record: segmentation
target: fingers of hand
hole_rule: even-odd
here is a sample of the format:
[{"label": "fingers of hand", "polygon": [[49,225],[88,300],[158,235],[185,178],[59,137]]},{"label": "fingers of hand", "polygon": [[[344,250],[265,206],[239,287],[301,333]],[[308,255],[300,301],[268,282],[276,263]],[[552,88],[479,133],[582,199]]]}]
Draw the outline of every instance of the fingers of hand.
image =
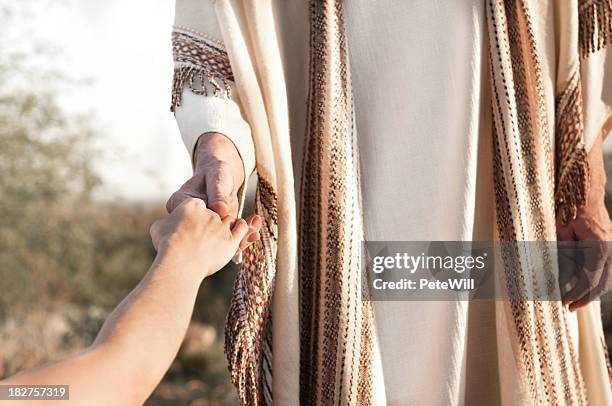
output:
[{"label": "fingers of hand", "polygon": [[604,217],[606,221],[601,221],[597,215],[593,215],[594,210],[587,210],[583,208],[579,213],[578,217],[572,220],[566,225],[561,224],[559,215],[557,219],[557,236],[559,241],[577,241],[569,258],[559,255],[559,280],[562,287],[576,281],[573,287],[563,295],[563,303],[569,305],[569,310],[574,311],[596,299],[607,292],[610,288],[610,278],[608,270],[610,257],[609,243],[606,241],[608,234],[606,227],[600,225],[610,220],[606,210]]},{"label": "fingers of hand", "polygon": [[199,198],[187,197],[175,210],[170,216],[172,218],[176,217],[177,219],[185,216],[189,217],[195,221],[198,221],[206,217],[207,212],[207,208],[206,204],[204,200]]},{"label": "fingers of hand", "polygon": [[581,242],[581,244],[587,244],[581,248],[580,252],[583,259],[581,263],[575,262],[578,267],[576,275],[579,279],[575,287],[564,295],[564,304],[569,304],[569,310],[574,311],[603,295],[610,289],[610,250],[607,242],[603,241]]},{"label": "fingers of hand", "polygon": [[557,229],[557,239],[560,241],[571,241],[575,240],[575,236],[574,236],[572,228],[568,226],[558,226]]},{"label": "fingers of hand", "polygon": [[563,304],[570,304],[587,294],[592,287],[589,280],[586,277],[582,276],[577,279],[575,284],[568,292],[563,295]]},{"label": "fingers of hand", "polygon": [[558,255],[559,281],[559,286],[561,287],[564,300],[566,294],[570,290],[569,286],[577,279],[576,268],[575,250],[573,249],[565,243],[558,243]]},{"label": "fingers of hand", "polygon": [[150,230],[150,234],[153,246],[154,246],[155,250],[158,250],[159,243],[161,238],[161,233],[160,231],[162,227],[162,224],[161,226],[163,220],[157,220],[151,225]]},{"label": "fingers of hand", "polygon": [[233,241],[238,245],[240,242],[242,240],[249,230],[249,226],[247,223],[244,219],[237,219],[234,223],[232,229],[231,228],[232,237]]},{"label": "fingers of hand", "polygon": [[204,200],[206,199],[205,192],[204,174],[196,173],[175,192],[171,195],[166,204],[166,208],[169,214],[173,211],[182,203],[187,199],[192,198],[198,198]]},{"label": "fingers of hand", "polygon": [[574,287],[570,290],[564,295],[564,304],[568,304],[570,305],[575,302],[589,296],[590,292],[592,292],[599,283],[600,276],[584,268],[576,270],[575,274],[578,279]]},{"label": "fingers of hand", "polygon": [[607,292],[609,288],[608,283],[609,276],[606,268],[597,286],[596,286],[579,299],[569,304],[569,310],[573,312],[595,300]]},{"label": "fingers of hand", "polygon": [[236,254],[237,255],[239,254],[254,243],[260,240],[260,231],[263,223],[262,222],[261,217],[255,214],[251,214],[245,218],[246,224],[248,225],[248,229],[242,238],[237,249]]},{"label": "fingers of hand", "polygon": [[254,233],[258,234],[262,226],[262,220],[260,216],[255,214],[252,214],[246,218],[247,222],[249,225],[250,230],[250,234]]},{"label": "fingers of hand", "polygon": [[245,220],[248,226],[248,231],[243,237],[238,248],[238,253],[244,250],[255,242],[259,240],[260,238],[259,232],[262,224],[261,219],[258,215],[253,214],[245,218]]}]

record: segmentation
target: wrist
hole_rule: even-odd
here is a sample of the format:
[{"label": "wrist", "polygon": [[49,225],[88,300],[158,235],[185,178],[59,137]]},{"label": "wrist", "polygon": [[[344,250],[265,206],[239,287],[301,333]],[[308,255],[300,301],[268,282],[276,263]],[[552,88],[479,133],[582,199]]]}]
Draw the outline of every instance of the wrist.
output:
[{"label": "wrist", "polygon": [[590,168],[591,170],[589,182],[589,187],[587,197],[587,204],[594,203],[604,202],[605,198],[605,187],[607,180],[605,173],[601,167],[591,166]]},{"label": "wrist", "polygon": [[245,176],[244,166],[239,151],[233,142],[226,136],[219,133],[209,132],[201,135],[198,140],[194,149],[194,166],[195,172],[202,171],[206,171],[206,168],[215,163],[227,163],[230,167],[235,180],[239,185],[243,183]]},{"label": "wrist", "polygon": [[587,198],[587,204],[590,203],[598,203],[602,202],[602,204],[605,200],[605,187],[598,184],[596,185],[592,185],[590,186]]},{"label": "wrist", "polygon": [[196,167],[201,159],[213,159],[223,161],[231,160],[236,158],[240,159],[240,155],[234,143],[226,136],[222,134],[213,132],[206,133],[203,133],[199,138],[194,149],[195,161]]},{"label": "wrist", "polygon": [[213,273],[206,261],[196,260],[192,256],[182,254],[178,252],[174,252],[171,248],[160,245],[157,255],[150,269],[154,274],[163,276],[164,279],[171,279],[180,284],[184,283],[190,286],[195,286],[197,289],[204,279]]}]

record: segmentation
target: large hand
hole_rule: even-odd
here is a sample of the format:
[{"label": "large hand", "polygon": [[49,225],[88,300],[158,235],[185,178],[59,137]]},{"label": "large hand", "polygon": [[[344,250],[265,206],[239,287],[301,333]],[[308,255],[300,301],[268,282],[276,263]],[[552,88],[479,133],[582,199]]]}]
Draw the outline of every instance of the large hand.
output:
[{"label": "large hand", "polygon": [[560,258],[560,270],[561,280],[573,281],[573,287],[563,294],[563,302],[569,305],[569,310],[574,311],[608,292],[612,287],[612,276],[610,270],[612,263],[612,250],[609,242],[612,236],[612,224],[604,202],[606,178],[602,152],[601,138],[593,147],[589,154],[590,180],[590,186],[586,204],[580,208],[575,219],[563,226],[558,219],[557,228],[558,241],[580,241],[576,246],[575,254],[581,256],[568,261]]},{"label": "large hand", "polygon": [[[207,206],[221,217],[231,216],[236,217],[239,205],[237,195],[238,190],[244,181],[244,171],[241,158],[235,146],[226,136],[216,133],[206,133],[200,137],[194,152],[194,175],[178,189],[170,198],[167,203],[167,209],[170,213],[185,200],[189,198],[198,198],[204,200]],[[250,216],[245,219],[249,227],[249,231],[241,242],[239,250],[242,250],[255,241],[259,240],[259,230],[261,226],[261,221],[258,216]]]}]

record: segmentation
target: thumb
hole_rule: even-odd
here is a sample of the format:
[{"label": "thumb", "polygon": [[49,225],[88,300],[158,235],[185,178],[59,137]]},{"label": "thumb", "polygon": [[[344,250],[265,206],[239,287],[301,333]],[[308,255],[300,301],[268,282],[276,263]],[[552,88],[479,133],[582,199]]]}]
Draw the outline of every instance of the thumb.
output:
[{"label": "thumb", "polygon": [[249,230],[249,227],[247,223],[244,219],[240,218],[237,218],[231,230],[232,236],[233,241],[237,244],[239,244],[246,235]]},{"label": "thumb", "polygon": [[157,220],[151,225],[150,230],[150,234],[153,246],[157,252],[159,245],[162,235],[163,221],[165,220]]},{"label": "thumb", "polygon": [[234,186],[233,178],[229,166],[224,163],[220,163],[218,166],[209,168],[209,172],[205,175],[207,202],[210,209],[216,212],[219,216],[224,217],[231,214],[235,215],[235,213],[230,213],[230,203]]}]

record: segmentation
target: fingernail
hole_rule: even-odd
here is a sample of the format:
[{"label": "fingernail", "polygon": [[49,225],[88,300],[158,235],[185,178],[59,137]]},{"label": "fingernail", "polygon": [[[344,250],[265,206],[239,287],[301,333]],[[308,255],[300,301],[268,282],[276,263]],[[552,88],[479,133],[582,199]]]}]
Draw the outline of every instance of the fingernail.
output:
[{"label": "fingernail", "polygon": [[239,264],[242,262],[243,258],[242,252],[243,251],[239,250],[238,251],[232,259],[232,263],[233,261],[235,264]]},{"label": "fingernail", "polygon": [[260,216],[256,215],[251,219],[250,225],[254,227],[258,227],[261,226],[262,221]]}]

